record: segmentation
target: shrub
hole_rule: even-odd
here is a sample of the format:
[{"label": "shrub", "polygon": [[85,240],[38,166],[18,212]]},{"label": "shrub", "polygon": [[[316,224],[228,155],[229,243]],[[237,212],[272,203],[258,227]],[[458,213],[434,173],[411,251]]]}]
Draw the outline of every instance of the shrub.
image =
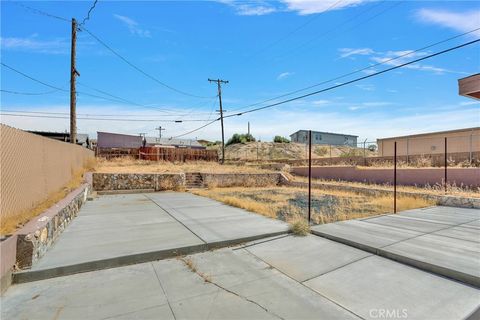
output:
[{"label": "shrub", "polygon": [[290,140],[288,138],[277,135],[277,136],[274,137],[273,142],[278,143],[290,143]]},{"label": "shrub", "polygon": [[299,216],[295,216],[289,221],[290,227],[291,232],[295,235],[300,236],[305,236],[309,234],[310,232],[310,227],[307,221],[303,217]]},{"label": "shrub", "polygon": [[369,145],[368,146],[368,150],[372,152],[378,151],[377,150],[377,146],[373,144]]},{"label": "shrub", "polygon": [[255,138],[250,134],[238,134],[236,133],[227,141],[226,146],[240,143],[244,144],[248,142],[255,142]]}]

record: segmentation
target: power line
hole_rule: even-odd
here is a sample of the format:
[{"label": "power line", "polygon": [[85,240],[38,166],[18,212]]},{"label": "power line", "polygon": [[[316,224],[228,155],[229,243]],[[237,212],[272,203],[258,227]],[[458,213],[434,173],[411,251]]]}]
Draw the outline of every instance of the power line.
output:
[{"label": "power line", "polygon": [[172,137],[173,138],[178,138],[192,133],[202,129],[220,120],[220,118],[218,118],[205,124],[200,127],[197,128],[188,132]]},{"label": "power line", "polygon": [[36,14],[41,15],[52,18],[68,22],[70,22],[70,20],[56,15],[54,15],[38,9],[30,7],[22,3],[13,1],[11,3],[22,7],[28,11],[30,11]]},{"label": "power line", "polygon": [[99,0],[94,0],[94,2],[88,11],[87,16],[83,19],[82,23],[79,24],[79,26],[83,26],[86,22],[86,21],[90,19],[90,15],[93,10],[94,10],[96,5],[98,1]]},{"label": "power line", "polygon": [[[480,42],[480,38],[472,41],[431,54],[396,66],[387,69],[368,75],[354,79],[344,83],[333,86],[320,90],[279,102],[262,107],[249,110],[239,113],[224,116],[224,118],[227,118],[235,116],[241,116],[247,113],[251,113],[257,111],[269,108],[290,102],[321,93],[328,91],[351,84],[365,79],[374,77],[390,71],[398,69],[406,66],[412,64],[437,56],[471,45],[475,43]],[[214,123],[215,122],[221,120],[218,118],[200,127],[183,134],[176,136],[177,137],[184,136],[199,130]]]},{"label": "power line", "polygon": [[239,108],[232,109],[232,112],[244,109],[258,105],[281,98],[297,93],[317,87],[321,85],[336,81],[363,71],[374,68],[413,54],[450,41],[478,31],[480,28],[477,28],[454,36],[428,45],[411,51],[406,52],[400,55],[382,61],[375,64],[364,67],[335,77],[312,85],[271,98]]},{"label": "power line", "polygon": [[[82,84],[82,86],[86,87],[111,97],[109,98],[89,93],[81,91],[75,91],[79,96],[83,95],[95,98],[97,98],[118,103],[129,104],[139,106],[146,108],[151,108],[159,111],[166,112],[172,112],[171,110],[167,109],[158,108],[153,106],[149,106],[130,101],[101,90]],[[2,62],[1,61],[1,65],[29,79],[33,81],[56,90],[56,91],[69,92],[69,90],[58,87],[45,82],[36,78],[25,73]]]},{"label": "power line", "polygon": [[314,95],[328,91],[354,83],[363,80],[380,75],[384,73],[410,65],[424,60],[456,50],[466,46],[471,45],[480,41],[480,39],[476,39],[466,43],[437,52],[402,64],[380,71],[361,77],[336,85],[323,89],[306,94],[286,100],[275,103],[265,106],[248,110],[240,113],[224,116],[225,118],[230,117],[236,116],[240,116],[244,114],[253,112],[269,108],[290,102]]},{"label": "power line", "polygon": [[16,91],[1,89],[0,92],[8,93],[12,94],[23,95],[42,95],[54,93],[60,91],[56,89],[54,90],[43,92],[24,92]]},{"label": "power line", "polygon": [[[262,48],[246,58],[248,60],[272,47],[284,40],[288,38],[299,31],[304,28],[315,20],[320,17],[319,13],[312,18],[307,21],[301,25],[287,33],[285,36],[281,37],[276,40],[272,42],[271,42]],[[323,11],[324,12],[328,11],[333,9],[343,1],[344,0],[337,0],[339,1],[335,2],[330,6]]]},{"label": "power line", "polygon": [[[77,113],[77,115],[80,115],[92,117],[135,117],[140,116],[147,117],[151,117],[155,120],[160,121],[160,119],[154,119],[154,117],[158,117],[160,115],[138,114],[101,114],[81,113]],[[0,111],[4,112],[21,113],[34,114],[57,115],[69,115],[69,113],[67,112],[57,112],[39,111],[17,110],[11,110],[3,109]],[[168,115],[161,115],[161,117],[177,117],[177,115],[172,115],[166,114]],[[211,115],[205,120],[206,121],[210,121],[211,119]],[[182,119],[174,119],[177,121],[182,121]]]},{"label": "power line", "polygon": [[130,66],[145,76],[156,82],[161,85],[171,90],[183,95],[198,98],[206,98],[208,99],[212,97],[201,96],[193,94],[188,93],[184,91],[177,89],[161,81],[134,64],[125,58],[90,31],[84,27],[80,29],[87,32],[91,36],[98,42],[123,61]]},{"label": "power line", "polygon": [[[167,122],[177,123],[188,122],[205,122],[207,119],[186,119],[182,120],[162,119],[131,119],[109,118],[104,118],[82,117],[77,117],[77,119],[83,120],[106,121],[118,121],[123,122],[121,121],[130,122],[160,122],[158,121]],[[65,116],[58,116],[36,115],[19,114],[13,113],[9,113],[0,111],[0,115],[4,116],[27,117],[37,118],[60,119],[68,119],[71,117]]]}]

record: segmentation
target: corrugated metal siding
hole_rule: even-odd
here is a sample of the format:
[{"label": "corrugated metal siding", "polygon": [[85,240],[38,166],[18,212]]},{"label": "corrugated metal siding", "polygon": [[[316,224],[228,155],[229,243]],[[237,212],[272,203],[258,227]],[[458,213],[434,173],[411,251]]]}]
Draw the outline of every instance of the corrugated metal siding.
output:
[{"label": "corrugated metal siding", "polygon": [[100,148],[138,148],[142,147],[142,137],[140,136],[129,135],[112,133],[104,132],[97,132],[97,147]]}]

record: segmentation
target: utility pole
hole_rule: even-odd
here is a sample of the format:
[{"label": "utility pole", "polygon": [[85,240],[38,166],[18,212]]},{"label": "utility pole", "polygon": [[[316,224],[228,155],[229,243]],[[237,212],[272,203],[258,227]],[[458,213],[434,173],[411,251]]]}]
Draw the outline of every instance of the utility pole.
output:
[{"label": "utility pole", "polygon": [[70,143],[76,144],[77,137],[76,118],[76,76],[81,76],[76,69],[76,38],[77,24],[76,19],[72,18],[71,43],[71,59],[70,82]]},{"label": "utility pole", "polygon": [[159,139],[161,139],[162,135],[162,131],[165,131],[165,128],[161,128],[163,127],[161,126],[158,127],[154,129],[159,131]]},{"label": "utility pole", "polygon": [[221,125],[222,137],[222,155],[221,164],[224,164],[225,158],[225,152],[224,133],[223,113],[224,111],[222,106],[221,89],[221,83],[226,84],[230,81],[218,79],[217,80],[211,79],[209,77],[208,81],[211,82],[216,82],[217,84],[218,90],[219,104],[220,110],[217,112],[220,112]]},{"label": "utility pole", "polygon": [[250,122],[248,122],[248,135],[250,135]]}]

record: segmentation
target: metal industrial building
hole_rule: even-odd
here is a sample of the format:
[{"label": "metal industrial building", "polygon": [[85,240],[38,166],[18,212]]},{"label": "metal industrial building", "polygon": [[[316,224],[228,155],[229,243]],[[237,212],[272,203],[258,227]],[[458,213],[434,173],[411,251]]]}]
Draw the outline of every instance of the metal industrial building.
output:
[{"label": "metal industrial building", "polygon": [[437,154],[444,153],[445,147],[445,138],[447,138],[448,153],[471,153],[480,152],[480,127],[452,130],[418,134],[377,139],[378,149],[379,156],[394,156],[394,143],[397,142],[397,155],[401,156],[418,155]]},{"label": "metal industrial building", "polygon": [[[328,132],[312,131],[312,144],[337,145],[344,145],[353,147],[357,147],[357,140],[358,136],[352,135],[333,133]],[[303,143],[308,143],[308,138],[309,130],[300,130],[290,135],[290,137],[292,142]]]}]

